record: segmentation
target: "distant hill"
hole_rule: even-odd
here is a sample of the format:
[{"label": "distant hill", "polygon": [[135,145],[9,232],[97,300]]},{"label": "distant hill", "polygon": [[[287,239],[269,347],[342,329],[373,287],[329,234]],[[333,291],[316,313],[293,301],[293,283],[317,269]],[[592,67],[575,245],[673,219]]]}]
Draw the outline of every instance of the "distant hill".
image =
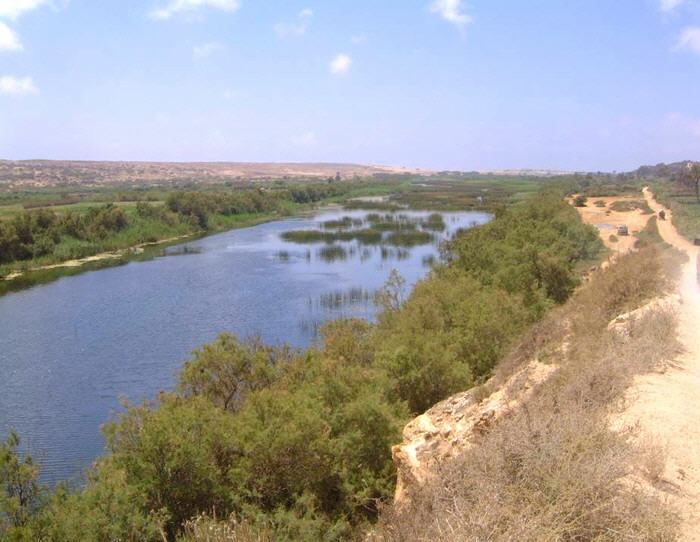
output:
[{"label": "distant hill", "polygon": [[228,182],[247,182],[255,180],[289,179],[310,180],[339,176],[343,178],[380,176],[390,174],[430,174],[428,171],[402,167],[337,163],[260,163],[238,162],[206,162],[194,163],[82,161],[24,160],[20,161],[0,160],[0,183],[12,187],[38,187],[72,185],[96,186],[114,184],[185,184],[191,182],[223,183]]}]

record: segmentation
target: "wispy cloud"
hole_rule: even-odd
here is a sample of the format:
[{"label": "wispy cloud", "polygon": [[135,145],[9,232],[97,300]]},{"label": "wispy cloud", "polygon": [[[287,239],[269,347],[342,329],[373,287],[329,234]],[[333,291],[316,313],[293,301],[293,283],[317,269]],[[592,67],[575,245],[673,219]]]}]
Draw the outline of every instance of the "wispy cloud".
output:
[{"label": "wispy cloud", "polygon": [[340,53],[333,58],[330,63],[330,70],[332,74],[339,75],[343,75],[348,73],[352,63],[352,59],[346,54]]},{"label": "wispy cloud", "polygon": [[686,3],[686,0],[659,0],[659,7],[662,12],[668,13],[672,12],[685,3]]},{"label": "wispy cloud", "polygon": [[209,42],[199,45],[195,46],[193,49],[193,56],[195,60],[200,60],[206,58],[219,51],[225,49],[224,43],[216,42]]},{"label": "wispy cloud", "polygon": [[294,145],[302,147],[312,147],[317,145],[318,141],[314,132],[312,131],[306,131],[294,137],[290,140]]},{"label": "wispy cloud", "polygon": [[369,40],[365,34],[358,34],[360,35],[356,35],[352,36],[350,40],[353,45],[360,45],[365,43]]},{"label": "wispy cloud", "polygon": [[473,22],[473,18],[469,15],[465,13],[462,0],[436,0],[431,4],[430,9],[431,13],[437,14],[445,20],[461,28]]},{"label": "wispy cloud", "polygon": [[274,31],[279,37],[296,36],[304,35],[307,31],[314,13],[312,9],[308,8],[304,8],[299,12],[295,21],[293,22],[280,22],[274,25]]},{"label": "wispy cloud", "polygon": [[677,112],[666,114],[665,121],[665,125],[675,130],[679,130],[697,137],[700,137],[700,119],[693,117],[687,116]]},{"label": "wispy cloud", "polygon": [[23,48],[18,36],[11,28],[0,21],[0,52],[12,52],[21,51]]},{"label": "wispy cloud", "polygon": [[15,95],[37,94],[38,90],[31,77],[26,77],[20,78],[13,76],[0,76],[0,94]]},{"label": "wispy cloud", "polygon": [[228,12],[234,12],[238,10],[240,6],[239,0],[171,0],[163,6],[153,9],[150,14],[151,17],[158,20],[167,20],[180,13],[195,13],[204,8],[216,9]]},{"label": "wispy cloud", "polygon": [[31,11],[41,6],[49,3],[49,0],[0,0],[0,18],[16,19],[26,12]]},{"label": "wispy cloud", "polygon": [[686,27],[681,33],[674,47],[675,50],[688,50],[696,54],[700,54],[700,27]]}]

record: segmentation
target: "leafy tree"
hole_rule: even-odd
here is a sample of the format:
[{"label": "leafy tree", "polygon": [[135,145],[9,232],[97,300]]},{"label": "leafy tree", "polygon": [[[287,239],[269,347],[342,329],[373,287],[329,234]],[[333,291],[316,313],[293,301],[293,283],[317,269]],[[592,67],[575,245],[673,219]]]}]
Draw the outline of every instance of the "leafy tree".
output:
[{"label": "leafy tree", "polygon": [[289,362],[292,352],[288,347],[276,348],[265,346],[258,338],[241,342],[233,334],[222,333],[215,342],[194,351],[192,360],[186,363],[180,375],[179,390],[183,395],[199,395],[205,397],[214,404],[230,411],[236,411],[249,392],[269,386],[277,376],[279,362]]},{"label": "leafy tree", "polygon": [[118,540],[128,542],[162,542],[165,537],[165,526],[168,515],[165,510],[149,511],[146,495],[139,489],[138,485],[128,483],[126,472],[116,467],[112,459],[106,458],[90,471],[86,486],[80,491],[70,493],[64,485],[58,487],[45,507],[32,521],[30,528],[33,540],[60,541],[110,542]]},{"label": "leafy tree", "polygon": [[700,203],[700,163],[694,162],[688,162],[686,169],[682,173],[680,178],[682,183],[691,188],[694,189],[697,202]]},{"label": "leafy tree", "polygon": [[397,397],[407,402],[412,412],[421,412],[450,394],[469,387],[488,374],[514,337],[531,319],[519,298],[494,287],[484,287],[473,278],[453,272],[445,272],[442,276],[420,283],[402,309],[390,323],[380,330],[377,343],[377,357],[389,376]]},{"label": "leafy tree", "polygon": [[27,527],[32,515],[39,506],[42,495],[42,489],[37,482],[39,468],[30,456],[20,457],[18,450],[20,440],[16,432],[11,432],[5,442],[0,443],[0,536],[18,540],[29,540]]},{"label": "leafy tree", "polygon": [[231,513],[234,497],[229,486],[231,473],[241,454],[240,437],[236,432],[233,418],[228,413],[201,397],[182,398],[169,394],[162,394],[157,404],[134,406],[105,426],[105,433],[114,468],[124,473],[125,481],[142,499],[142,514],[154,510],[167,519],[164,530],[173,537],[185,521],[200,513],[216,511],[222,514]]}]

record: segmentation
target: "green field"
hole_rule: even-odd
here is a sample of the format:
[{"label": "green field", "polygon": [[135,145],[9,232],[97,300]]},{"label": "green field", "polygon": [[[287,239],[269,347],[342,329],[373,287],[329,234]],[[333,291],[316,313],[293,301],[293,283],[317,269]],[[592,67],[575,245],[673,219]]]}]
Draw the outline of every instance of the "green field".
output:
[{"label": "green field", "polygon": [[651,188],[655,195],[657,200],[671,209],[673,214],[673,222],[681,234],[690,239],[700,238],[700,202],[698,202],[693,191],[687,187],[667,180],[658,180],[650,184]]}]

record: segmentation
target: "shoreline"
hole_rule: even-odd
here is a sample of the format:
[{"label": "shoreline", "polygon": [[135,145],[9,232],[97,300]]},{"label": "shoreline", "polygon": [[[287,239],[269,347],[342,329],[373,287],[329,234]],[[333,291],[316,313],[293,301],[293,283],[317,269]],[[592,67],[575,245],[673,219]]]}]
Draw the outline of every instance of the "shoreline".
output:
[{"label": "shoreline", "polygon": [[104,252],[82,258],[67,260],[62,262],[30,268],[25,271],[15,271],[0,280],[10,281],[30,273],[62,268],[69,268],[80,267],[89,263],[119,258],[125,256],[132,254],[140,254],[144,252],[144,248],[150,246],[157,246],[163,244],[195,236],[198,234],[188,234],[150,242],[142,243],[114,251]]},{"label": "shoreline", "polygon": [[[91,270],[88,264],[104,263],[106,267],[127,262],[144,254],[145,249],[168,245],[174,243],[203,238],[233,230],[251,227],[266,223],[289,218],[302,217],[326,208],[342,208],[342,203],[331,201],[325,204],[308,208],[301,208],[289,215],[284,216],[277,213],[271,214],[262,214],[237,224],[225,225],[206,231],[200,231],[143,243],[111,251],[102,252],[89,256],[65,261],[12,271],[4,277],[0,277],[0,285],[7,288],[0,291],[0,298],[10,292],[23,290],[44,282],[50,282],[62,276],[58,275],[53,279],[46,281],[39,279],[35,281],[30,280],[32,274],[50,271],[71,270],[79,272]],[[19,285],[19,279],[29,279],[27,283]]]},{"label": "shoreline", "polygon": [[[261,216],[257,219],[225,227],[216,228],[208,231],[202,231],[141,243],[120,249],[103,252],[81,258],[66,260],[61,262],[33,267],[23,270],[12,271],[7,275],[0,278],[0,284],[11,286],[7,291],[0,291],[0,297],[12,291],[11,287],[17,279],[28,278],[34,273],[56,270],[76,270],[94,263],[103,263],[112,261],[115,265],[144,254],[145,249],[163,246],[173,243],[202,238],[237,229],[256,226],[260,224],[277,220],[284,217],[277,215]],[[17,290],[28,288],[42,281],[37,281],[21,286]],[[298,216],[294,214],[289,216]]]}]

